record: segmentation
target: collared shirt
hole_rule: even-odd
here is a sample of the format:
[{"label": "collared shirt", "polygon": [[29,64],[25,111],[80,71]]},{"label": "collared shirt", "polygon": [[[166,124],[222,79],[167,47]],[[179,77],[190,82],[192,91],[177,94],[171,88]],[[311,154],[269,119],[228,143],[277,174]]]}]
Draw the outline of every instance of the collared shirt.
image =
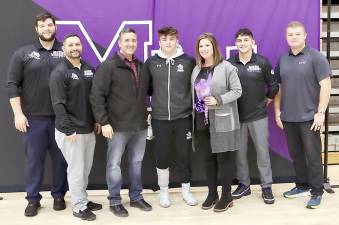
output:
[{"label": "collared shirt", "polygon": [[55,40],[54,44],[50,50],[46,50],[41,44],[38,39],[34,44],[24,46],[15,51],[10,61],[8,69],[7,89],[9,98],[21,97],[22,110],[26,116],[54,116],[54,114],[50,98],[49,85],[50,72],[55,68],[58,63],[63,59],[64,55],[61,48],[61,44]]},{"label": "collared shirt", "polygon": [[53,106],[56,116],[56,122],[55,127],[61,132],[70,135],[74,133],[84,134],[92,132],[94,127],[94,120],[89,99],[94,71],[88,63],[81,61],[80,69],[73,66],[69,60],[66,58],[52,71],[50,82],[50,89]]},{"label": "collared shirt", "polygon": [[318,109],[320,89],[320,85],[319,82],[331,75],[331,72],[329,64],[326,58],[318,51],[305,45],[305,48],[296,55],[295,55],[290,51],[281,56],[275,71],[281,84],[282,95],[281,110],[281,120],[289,122],[304,122],[313,120],[314,116]]},{"label": "collared shirt", "polygon": [[131,61],[119,51],[118,52],[119,57],[126,63],[124,64],[126,64],[132,69],[135,79],[135,83],[138,88],[139,84],[139,73],[138,75],[136,63],[135,61],[136,59],[135,55],[132,56],[132,60]]},{"label": "collared shirt", "polygon": [[263,118],[267,116],[266,107],[267,102],[267,98],[273,99],[279,89],[278,82],[271,65],[268,60],[264,57],[253,52],[250,61],[244,65],[240,60],[238,55],[227,60],[232,63],[238,70],[238,75],[241,83],[242,89],[242,96],[238,100],[238,104],[239,118],[241,122],[249,122],[258,120]]}]

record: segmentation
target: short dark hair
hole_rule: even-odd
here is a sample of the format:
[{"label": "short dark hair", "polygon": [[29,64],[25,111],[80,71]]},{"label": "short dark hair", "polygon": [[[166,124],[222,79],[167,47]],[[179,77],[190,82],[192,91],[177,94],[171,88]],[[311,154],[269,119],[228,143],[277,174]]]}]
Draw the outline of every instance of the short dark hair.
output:
[{"label": "short dark hair", "polygon": [[55,25],[55,17],[49,13],[47,12],[42,12],[44,13],[39,13],[37,16],[36,14],[35,23],[36,28],[38,25],[38,21],[42,21],[43,22],[48,19],[51,19],[52,20],[54,25]]},{"label": "short dark hair", "polygon": [[251,30],[247,28],[241,28],[241,30],[240,28],[236,34],[235,33],[235,38],[238,38],[240,36],[251,36],[249,37],[253,38],[253,34]]},{"label": "short dark hair", "polygon": [[79,35],[75,33],[69,33],[65,35],[63,39],[63,44],[68,38],[73,37],[78,37],[80,39]]},{"label": "short dark hair", "polygon": [[136,32],[133,28],[127,27],[124,28],[120,31],[118,39],[120,40],[122,35],[126,33],[132,33],[136,34]]},{"label": "short dark hair", "polygon": [[165,35],[163,36],[171,35],[169,36],[174,36],[178,37],[178,30],[175,28],[171,26],[166,26],[168,27],[164,27],[158,30],[158,35],[159,37]]}]

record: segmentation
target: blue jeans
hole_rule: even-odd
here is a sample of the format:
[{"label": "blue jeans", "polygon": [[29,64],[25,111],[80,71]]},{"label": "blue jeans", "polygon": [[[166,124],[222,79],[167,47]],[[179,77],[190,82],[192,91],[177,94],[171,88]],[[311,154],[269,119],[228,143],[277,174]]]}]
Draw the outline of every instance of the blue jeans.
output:
[{"label": "blue jeans", "polygon": [[106,179],[108,187],[110,205],[117,205],[121,204],[121,199],[120,192],[122,184],[122,177],[121,170],[120,166],[123,153],[127,150],[128,154],[129,182],[130,183],[129,192],[129,196],[131,201],[137,201],[143,199],[143,197],[141,193],[143,188],[142,185],[141,174],[142,162],[145,151],[146,139],[147,133],[147,129],[139,131],[123,132],[115,132],[112,139],[107,139],[108,147],[107,157],[106,174]]}]

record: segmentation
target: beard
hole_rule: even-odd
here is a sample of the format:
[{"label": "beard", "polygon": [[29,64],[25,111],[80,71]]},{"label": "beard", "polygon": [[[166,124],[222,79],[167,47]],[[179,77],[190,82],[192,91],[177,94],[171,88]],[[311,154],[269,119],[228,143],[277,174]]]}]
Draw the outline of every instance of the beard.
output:
[{"label": "beard", "polygon": [[49,42],[54,40],[56,35],[56,32],[55,32],[48,38],[47,38],[42,34],[38,34],[40,40],[44,41]]},{"label": "beard", "polygon": [[72,52],[66,53],[66,56],[71,59],[77,59],[81,58],[81,52],[79,51],[76,52],[78,53],[74,55],[73,53],[75,52]]}]

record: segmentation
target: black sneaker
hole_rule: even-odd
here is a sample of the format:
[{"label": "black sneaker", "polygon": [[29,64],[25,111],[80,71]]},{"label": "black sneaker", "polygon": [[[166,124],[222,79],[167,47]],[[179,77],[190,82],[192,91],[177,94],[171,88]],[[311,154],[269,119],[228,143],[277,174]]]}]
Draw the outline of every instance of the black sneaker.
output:
[{"label": "black sneaker", "polygon": [[133,207],[138,208],[144,211],[150,211],[152,210],[152,206],[145,201],[144,199],[141,199],[137,201],[132,201],[130,202],[130,206]]},{"label": "black sneaker", "polygon": [[265,187],[267,188],[262,188],[262,197],[264,201],[264,203],[269,204],[274,204],[275,200],[273,195],[271,187]]},{"label": "black sneaker", "polygon": [[217,192],[216,194],[208,194],[207,198],[206,199],[202,204],[201,208],[205,210],[212,208],[217,202],[219,199]]},{"label": "black sneaker", "polygon": [[73,214],[74,216],[79,218],[83,220],[92,221],[96,219],[96,215],[88,208],[86,208],[86,209],[82,211],[80,209],[78,213],[73,211]]},{"label": "black sneaker", "polygon": [[122,204],[118,204],[120,205],[114,205],[110,206],[110,210],[114,213],[113,214],[119,217],[128,217],[128,215],[129,215],[127,210],[126,210]]},{"label": "black sneaker", "polygon": [[59,198],[54,198],[53,207],[54,210],[58,211],[66,209],[66,205],[65,201],[63,197]]},{"label": "black sneaker", "polygon": [[90,200],[87,204],[87,206],[91,211],[95,211],[100,210],[102,209],[102,205],[97,203],[95,203],[91,201]]},{"label": "black sneaker", "polygon": [[31,202],[30,204],[29,202],[25,209],[24,215],[27,217],[32,217],[37,215],[38,213],[38,209],[41,207],[40,202]]},{"label": "black sneaker", "polygon": [[241,183],[240,183],[237,188],[232,194],[232,197],[235,199],[239,199],[244,196],[250,195],[251,193],[250,187],[245,185]]}]

